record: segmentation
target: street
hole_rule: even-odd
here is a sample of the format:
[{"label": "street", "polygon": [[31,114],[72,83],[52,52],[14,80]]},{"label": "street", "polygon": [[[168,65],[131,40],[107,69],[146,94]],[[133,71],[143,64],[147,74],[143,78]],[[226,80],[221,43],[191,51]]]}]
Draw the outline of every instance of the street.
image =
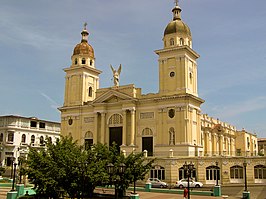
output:
[{"label": "street", "polygon": [[[138,191],[138,195],[139,194],[141,199],[153,199],[157,198],[168,199],[183,199],[182,194],[160,193],[150,192]],[[222,195],[226,195],[229,196],[228,199],[241,199],[242,197],[242,193],[244,189],[244,187],[231,185],[232,186],[223,186],[222,189]],[[250,198],[253,199],[266,199],[266,186],[264,185],[259,186],[255,185],[257,186],[249,186],[248,189],[249,190],[251,194]],[[203,196],[201,196],[191,195],[191,199],[219,199],[223,198],[223,197]],[[0,199],[6,199],[6,193],[11,189],[9,188],[8,188],[0,187]],[[113,189],[105,189],[105,193],[114,193]],[[198,190],[210,190],[210,187],[206,187],[204,188]],[[96,192],[102,192],[102,187],[101,189],[97,189]],[[130,194],[130,191],[128,191],[128,194]]]}]

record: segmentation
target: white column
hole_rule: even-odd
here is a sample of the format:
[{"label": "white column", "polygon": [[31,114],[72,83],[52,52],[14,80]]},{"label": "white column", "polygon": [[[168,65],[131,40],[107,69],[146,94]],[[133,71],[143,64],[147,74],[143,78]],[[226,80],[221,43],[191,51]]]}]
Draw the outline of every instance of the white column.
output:
[{"label": "white column", "polygon": [[223,153],[223,148],[224,150],[223,145],[223,135],[220,135],[220,141],[219,139],[220,143],[219,154],[222,155]]},{"label": "white column", "polygon": [[127,110],[123,110],[123,125],[122,140],[122,145],[125,146],[126,146],[126,136],[127,132],[126,134],[127,130],[127,119],[126,121],[127,115]]},{"label": "white column", "polygon": [[104,143],[105,139],[104,141],[105,129],[105,118],[106,114],[107,113],[103,112],[101,114],[101,132],[100,139],[100,143],[104,144]]},{"label": "white column", "polygon": [[98,112],[94,113],[94,125],[93,140],[93,144],[95,144],[99,141],[97,140],[98,134],[98,113],[96,113]]},{"label": "white column", "polygon": [[131,111],[131,134],[130,145],[133,146],[135,145],[135,138],[134,140],[135,136],[135,111],[136,111],[134,107]]}]

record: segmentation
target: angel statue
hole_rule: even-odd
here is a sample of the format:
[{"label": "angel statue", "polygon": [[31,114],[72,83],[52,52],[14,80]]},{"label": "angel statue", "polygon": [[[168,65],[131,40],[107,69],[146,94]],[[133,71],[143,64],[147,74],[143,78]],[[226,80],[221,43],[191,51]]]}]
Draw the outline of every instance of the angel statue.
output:
[{"label": "angel statue", "polygon": [[113,78],[114,86],[119,86],[119,76],[121,72],[122,67],[120,63],[119,69],[118,67],[118,70],[115,70],[112,66],[111,64],[110,67],[111,67],[113,74]]}]

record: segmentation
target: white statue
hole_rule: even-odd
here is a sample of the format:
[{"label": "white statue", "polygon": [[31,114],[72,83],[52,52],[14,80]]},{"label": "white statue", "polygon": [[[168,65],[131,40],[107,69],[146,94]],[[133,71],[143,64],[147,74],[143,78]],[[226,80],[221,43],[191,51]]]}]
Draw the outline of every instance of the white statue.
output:
[{"label": "white statue", "polygon": [[114,86],[119,86],[119,78],[121,71],[122,68],[121,63],[118,69],[119,70],[115,70],[112,66],[111,64],[110,67],[111,67],[113,74],[113,78]]}]

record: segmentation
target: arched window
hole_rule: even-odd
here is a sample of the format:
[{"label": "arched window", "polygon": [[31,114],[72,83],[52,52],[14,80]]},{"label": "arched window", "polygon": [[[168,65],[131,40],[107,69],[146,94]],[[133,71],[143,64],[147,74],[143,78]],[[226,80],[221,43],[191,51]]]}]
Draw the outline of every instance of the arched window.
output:
[{"label": "arched window", "polygon": [[184,39],[182,38],[180,38],[180,46],[183,46],[184,44]]},{"label": "arched window", "polygon": [[[179,173],[179,180],[189,177],[187,175],[187,173],[184,168],[185,167],[181,167],[181,169],[180,167],[178,171]],[[194,171],[190,172],[190,178],[197,180],[196,169],[197,168],[193,168],[193,170]]]},{"label": "arched window", "polygon": [[170,40],[170,46],[173,46],[174,44],[174,39],[172,37]]},{"label": "arched window", "polygon": [[175,145],[175,131],[173,127],[172,126],[169,130],[169,145]]},{"label": "arched window", "polygon": [[220,168],[217,166],[210,166],[206,168],[206,180],[217,180],[217,177],[219,181],[220,179]]},{"label": "arched window", "polygon": [[0,136],[0,142],[3,142],[3,133],[1,133]]},{"label": "arched window", "polygon": [[31,143],[35,143],[35,136],[33,134],[31,137]]},{"label": "arched window", "polygon": [[92,87],[89,87],[89,92],[88,93],[89,97],[92,97]]},{"label": "arched window", "polygon": [[24,133],[21,138],[21,143],[25,143],[26,141],[26,135]]},{"label": "arched window", "polygon": [[90,66],[92,66],[93,62],[94,61],[90,60]]},{"label": "arched window", "polygon": [[144,130],[143,128],[142,135],[143,137],[148,136],[152,136],[153,134],[152,130],[149,128],[145,128]]},{"label": "arched window", "polygon": [[254,175],[255,179],[266,179],[266,166],[264,165],[257,165],[255,166],[254,167]]},{"label": "arched window", "polygon": [[110,117],[109,121],[109,125],[122,125],[123,123],[123,119],[121,115],[119,114],[114,114]]},{"label": "arched window", "polygon": [[82,58],[82,64],[86,64],[86,59],[84,58]]},{"label": "arched window", "polygon": [[243,179],[243,167],[241,166],[232,166],[234,167],[230,167],[230,178],[233,179]]},{"label": "arched window", "polygon": [[43,146],[44,144],[44,137],[42,135],[40,138],[40,145]]},{"label": "arched window", "polygon": [[13,142],[14,140],[14,132],[13,131],[9,131],[8,134],[8,142]]},{"label": "arched window", "polygon": [[75,60],[74,64],[77,65],[78,63],[78,59],[76,57]]},{"label": "arched window", "polygon": [[93,144],[93,133],[91,131],[87,131],[85,134],[84,142],[85,146],[86,151],[87,150],[91,148]]},{"label": "arched window", "polygon": [[160,180],[165,180],[165,168],[158,165],[157,165],[153,167],[152,168],[150,171],[150,178],[158,178]]}]

